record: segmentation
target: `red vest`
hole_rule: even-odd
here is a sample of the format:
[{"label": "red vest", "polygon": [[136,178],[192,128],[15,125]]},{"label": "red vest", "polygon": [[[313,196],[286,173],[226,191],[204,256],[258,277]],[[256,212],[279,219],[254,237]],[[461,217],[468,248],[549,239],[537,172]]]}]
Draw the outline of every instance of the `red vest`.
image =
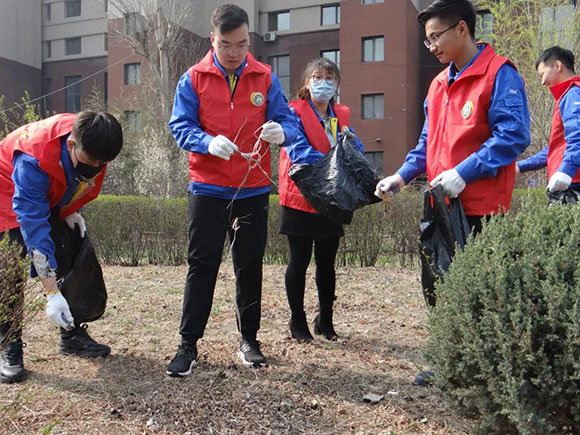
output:
[{"label": "red vest", "polygon": [[[295,209],[313,213],[318,213],[302,195],[297,187],[288,175],[288,170],[292,164],[285,149],[282,146],[280,150],[279,171],[279,200],[281,205]],[[308,141],[313,148],[325,154],[332,148],[327,135],[317,116],[307,100],[294,100],[289,104],[300,118],[304,127]],[[342,128],[350,126],[350,110],[347,106],[336,104],[332,106],[338,121],[338,132],[342,131]]]},{"label": "red vest", "polygon": [[[190,68],[189,72],[193,88],[199,99],[199,121],[202,130],[213,136],[221,135],[225,136],[237,145],[240,152],[251,153],[259,135],[255,133],[266,120],[267,96],[271,83],[271,67],[258,61],[248,52],[246,59],[247,63],[241,74],[233,95],[223,74],[213,62],[212,49],[200,62]],[[189,153],[189,165],[190,181],[199,182],[228,187],[262,187],[270,184],[269,177],[271,173],[269,143],[260,141],[258,150],[261,156],[260,166],[254,164],[248,175],[249,162],[238,153],[234,153],[228,162],[211,154]],[[267,171],[268,177],[263,173],[260,167]]]},{"label": "red vest", "polygon": [[[7,135],[0,143],[0,233],[19,226],[12,205],[12,199],[14,192],[14,184],[12,180],[14,153],[19,152],[25,153],[39,160],[39,167],[47,173],[50,181],[50,187],[47,194],[51,208],[57,205],[65,194],[66,188],[66,180],[64,170],[60,161],[61,155],[61,138],[71,133],[77,114],[60,114],[49,118],[23,126]],[[105,173],[105,169],[94,179],[96,185],[87,187],[83,192],[70,203],[61,208],[60,213],[61,218],[68,216],[98,196]]]},{"label": "red vest", "polygon": [[[506,58],[496,55],[491,45],[486,45],[472,65],[463,72],[459,79],[449,86],[448,81],[449,67],[440,73],[431,83],[428,94],[428,124],[426,161],[428,178],[429,182],[442,172],[453,168],[478,149],[492,135],[488,123],[488,114],[496,73],[504,63],[509,62]],[[496,177],[480,179],[468,184],[459,196],[467,215],[487,215],[504,211],[509,209],[515,178],[515,162],[499,169]]]},{"label": "red vest", "polygon": [[[555,100],[555,106],[551,131],[547,161],[548,171],[548,179],[556,172],[557,172],[562,162],[563,156],[567,145],[564,134],[564,127],[559,108],[559,104],[562,98],[568,91],[571,87],[576,86],[580,87],[580,76],[576,76],[568,80],[557,85],[550,87],[550,90],[554,96]],[[572,178],[572,183],[580,183],[580,169]]]}]

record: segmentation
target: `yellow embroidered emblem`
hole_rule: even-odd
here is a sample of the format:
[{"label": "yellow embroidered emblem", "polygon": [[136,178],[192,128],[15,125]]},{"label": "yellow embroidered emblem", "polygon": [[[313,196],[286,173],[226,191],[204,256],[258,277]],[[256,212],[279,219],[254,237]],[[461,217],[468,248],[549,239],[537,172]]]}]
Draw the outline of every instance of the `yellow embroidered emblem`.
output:
[{"label": "yellow embroidered emblem", "polygon": [[261,106],[265,103],[265,99],[264,95],[260,92],[252,92],[250,96],[251,103],[255,106]]},{"label": "yellow embroidered emblem", "polygon": [[461,114],[464,119],[468,119],[472,113],[474,108],[474,104],[470,101],[468,101],[463,107],[461,113]]}]

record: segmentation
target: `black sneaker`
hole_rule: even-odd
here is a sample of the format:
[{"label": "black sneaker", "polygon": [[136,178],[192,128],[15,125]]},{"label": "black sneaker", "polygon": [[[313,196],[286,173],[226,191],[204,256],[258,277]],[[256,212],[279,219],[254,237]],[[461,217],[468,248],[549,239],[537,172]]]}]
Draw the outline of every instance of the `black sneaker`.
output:
[{"label": "black sneaker", "polygon": [[184,343],[179,346],[175,356],[174,357],[167,367],[166,374],[172,377],[184,377],[189,375],[192,373],[192,369],[198,365],[198,358],[196,346],[192,346]]},{"label": "black sneaker", "polygon": [[111,350],[109,346],[98,343],[90,337],[87,331],[87,325],[83,324],[82,326],[76,327],[71,331],[61,333],[61,338],[59,348],[59,353],[67,355],[74,355],[85,358],[91,358],[109,355]]},{"label": "black sneaker", "polygon": [[435,376],[433,371],[427,370],[429,371],[422,372],[416,375],[415,379],[412,383],[413,385],[422,386],[431,386],[433,383],[434,376]]},{"label": "black sneaker", "polygon": [[23,365],[23,352],[22,350],[23,346],[22,342],[9,344],[5,350],[0,353],[0,383],[15,383],[22,382],[26,376],[26,372]]},{"label": "black sneaker", "polygon": [[242,360],[244,365],[255,367],[259,367],[264,366],[266,362],[265,358],[260,349],[260,344],[257,340],[253,339],[247,339],[243,338],[240,345],[239,355]]}]

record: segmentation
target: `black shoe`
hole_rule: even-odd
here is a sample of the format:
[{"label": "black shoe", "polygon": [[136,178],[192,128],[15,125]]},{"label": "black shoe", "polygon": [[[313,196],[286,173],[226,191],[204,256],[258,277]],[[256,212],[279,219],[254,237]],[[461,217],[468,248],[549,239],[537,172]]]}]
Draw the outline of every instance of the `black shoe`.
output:
[{"label": "black shoe", "polygon": [[15,383],[22,382],[26,376],[26,372],[23,365],[23,342],[10,343],[5,350],[0,353],[0,383]]},{"label": "black shoe", "polygon": [[422,372],[416,375],[415,379],[412,383],[413,385],[422,386],[431,386],[433,383],[434,373],[435,372],[427,370],[429,371]]},{"label": "black shoe", "polygon": [[239,355],[242,360],[244,365],[256,367],[264,366],[266,362],[265,358],[260,349],[260,345],[258,341],[254,339],[247,339],[243,338],[240,345]]},{"label": "black shoe", "polygon": [[61,332],[61,338],[59,348],[59,353],[67,355],[74,355],[85,358],[91,358],[109,355],[111,350],[109,346],[98,343],[90,337],[87,331],[87,325],[83,324],[82,326],[76,327],[71,331],[65,332]]},{"label": "black shoe", "polygon": [[320,321],[320,315],[318,314],[314,320],[314,332],[315,334],[324,336],[327,340],[331,341],[335,341],[339,338],[333,327],[332,321],[328,323],[324,323]]},{"label": "black shoe", "polygon": [[178,348],[176,354],[167,367],[166,374],[172,377],[182,377],[189,376],[192,372],[193,368],[197,366],[198,362],[198,358],[196,346],[192,346],[183,342]]},{"label": "black shoe", "polygon": [[300,343],[305,343],[312,342],[314,339],[309,330],[308,325],[306,320],[306,316],[304,312],[298,314],[293,314],[289,322],[289,327],[291,334],[292,338],[296,339]]}]

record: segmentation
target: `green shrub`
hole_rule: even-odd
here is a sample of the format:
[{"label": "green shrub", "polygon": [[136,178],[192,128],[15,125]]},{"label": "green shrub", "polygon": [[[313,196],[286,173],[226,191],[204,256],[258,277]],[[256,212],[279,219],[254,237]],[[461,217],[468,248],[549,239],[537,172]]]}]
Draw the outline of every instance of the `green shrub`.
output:
[{"label": "green shrub", "polygon": [[520,433],[525,434],[580,433],[580,234],[580,207],[553,206],[549,208],[535,194],[523,203],[519,212],[492,219],[478,236],[467,244],[465,251],[457,254],[442,284],[437,287],[438,301],[429,318],[430,330],[426,354],[435,372],[435,381],[451,404],[464,415],[478,418],[480,433]]}]

